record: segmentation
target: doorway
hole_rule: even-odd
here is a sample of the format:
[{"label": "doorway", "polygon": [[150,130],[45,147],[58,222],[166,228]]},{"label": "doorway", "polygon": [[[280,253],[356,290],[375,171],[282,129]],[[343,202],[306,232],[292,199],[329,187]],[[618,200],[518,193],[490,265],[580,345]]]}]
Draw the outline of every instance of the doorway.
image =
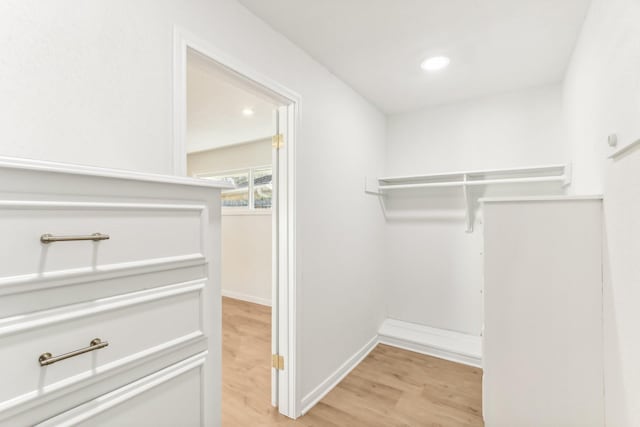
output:
[{"label": "doorway", "polygon": [[[228,307],[237,308],[237,302],[266,306],[270,303],[271,337],[270,368],[270,402],[281,414],[294,418],[299,414],[296,390],[296,320],[295,267],[294,152],[299,99],[296,94],[255,72],[243,64],[186,33],[176,29],[174,59],[174,167],[176,174],[212,179],[223,179],[236,184],[234,189],[223,193],[223,230],[222,285]],[[208,77],[215,80],[213,93],[209,90],[194,90],[189,80]],[[218,106],[208,110],[189,110],[190,100],[204,103],[211,101]],[[232,276],[237,271],[253,272],[254,279],[248,287],[238,288],[249,283],[247,277]],[[265,244],[265,235],[270,235],[270,252]],[[246,266],[248,262],[252,267],[242,270],[242,255]],[[265,223],[270,223],[269,233],[265,233]],[[265,291],[265,283],[270,284],[270,292]],[[267,262],[263,261],[265,252],[269,252]],[[234,229],[245,236],[234,235]],[[265,274],[270,266],[270,278]],[[249,229],[239,226],[250,224]]]}]

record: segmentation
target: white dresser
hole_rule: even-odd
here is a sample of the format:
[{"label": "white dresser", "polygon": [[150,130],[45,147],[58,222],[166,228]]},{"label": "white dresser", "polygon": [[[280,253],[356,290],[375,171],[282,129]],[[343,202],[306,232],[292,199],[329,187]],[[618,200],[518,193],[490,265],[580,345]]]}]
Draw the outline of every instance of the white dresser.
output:
[{"label": "white dresser", "polygon": [[220,225],[219,184],[192,179],[0,158],[0,426],[42,425],[157,426],[220,426],[220,385],[221,327],[219,278]]},{"label": "white dresser", "polygon": [[602,200],[598,197],[552,197],[521,199],[494,199],[484,201],[485,273],[483,355],[483,403],[486,427],[604,427],[604,417],[602,293],[603,289],[603,235]]}]

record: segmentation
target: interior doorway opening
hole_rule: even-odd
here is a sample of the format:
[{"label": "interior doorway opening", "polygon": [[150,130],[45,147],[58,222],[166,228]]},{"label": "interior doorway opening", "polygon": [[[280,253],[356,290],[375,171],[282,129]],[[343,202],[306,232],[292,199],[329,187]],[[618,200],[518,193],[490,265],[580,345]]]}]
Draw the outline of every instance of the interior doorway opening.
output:
[{"label": "interior doorway opening", "polygon": [[[223,383],[234,381],[233,373],[239,373],[235,380],[248,380],[252,387],[250,392],[259,404],[273,405],[278,412],[293,418],[299,415],[296,392],[295,252],[294,169],[294,147],[299,99],[294,93],[265,78],[213,48],[204,45],[192,36],[176,31],[174,114],[176,156],[175,173],[206,179],[222,179],[234,184],[234,188],[222,193],[222,241]],[[226,399],[234,399],[232,389],[226,390],[223,384],[223,413]],[[255,371],[248,369],[248,365],[255,365]]]}]

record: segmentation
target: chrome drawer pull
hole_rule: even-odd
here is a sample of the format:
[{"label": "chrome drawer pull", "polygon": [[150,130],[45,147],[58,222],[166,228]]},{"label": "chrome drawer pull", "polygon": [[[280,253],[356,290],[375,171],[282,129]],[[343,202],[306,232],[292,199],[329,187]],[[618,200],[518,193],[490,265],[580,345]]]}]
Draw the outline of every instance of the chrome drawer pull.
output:
[{"label": "chrome drawer pull", "polygon": [[88,241],[86,240],[97,241],[106,240],[110,239],[110,235],[99,233],[95,233],[90,235],[66,236],[55,236],[51,234],[44,234],[40,237],[40,241],[45,244],[54,242],[73,241]]},{"label": "chrome drawer pull", "polygon": [[41,366],[45,366],[50,365],[59,361],[63,360],[86,353],[106,347],[110,344],[106,341],[102,341],[98,338],[91,341],[89,346],[87,347],[57,356],[52,356],[52,354],[47,352],[40,355],[38,360]]}]

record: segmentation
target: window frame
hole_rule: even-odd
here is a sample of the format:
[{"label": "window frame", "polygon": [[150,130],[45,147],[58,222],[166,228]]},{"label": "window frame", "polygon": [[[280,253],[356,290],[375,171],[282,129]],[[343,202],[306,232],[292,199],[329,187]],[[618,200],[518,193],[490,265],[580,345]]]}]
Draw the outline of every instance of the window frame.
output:
[{"label": "window frame", "polygon": [[[272,210],[273,202],[273,196],[272,199],[272,207],[255,209],[255,187],[254,176],[255,170],[264,169],[270,169],[273,175],[273,164],[266,164],[255,166],[225,170],[217,172],[210,172],[198,173],[194,175],[196,178],[205,179],[215,177],[223,177],[231,175],[247,173],[248,177],[248,207],[240,206],[222,206],[222,215],[270,215]],[[273,184],[273,177],[272,179],[272,186]]]}]

